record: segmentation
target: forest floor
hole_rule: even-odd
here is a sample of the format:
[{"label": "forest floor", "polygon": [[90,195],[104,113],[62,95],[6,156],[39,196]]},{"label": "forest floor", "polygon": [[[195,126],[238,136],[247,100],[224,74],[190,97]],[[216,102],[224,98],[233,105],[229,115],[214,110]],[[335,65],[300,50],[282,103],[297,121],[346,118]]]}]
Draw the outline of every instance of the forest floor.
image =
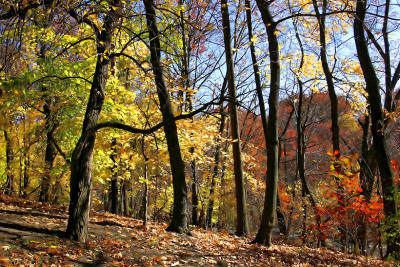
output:
[{"label": "forest floor", "polygon": [[67,221],[67,209],[48,204],[0,195],[0,266],[21,266],[25,265],[38,266],[95,266],[244,266],[391,266],[390,264],[373,258],[349,255],[326,249],[313,249],[305,247],[297,247],[285,245],[275,245],[270,248],[249,243],[250,239],[237,237],[228,233],[214,232],[195,228],[191,229],[192,236],[177,234],[165,231],[166,225],[157,223],[149,223],[147,227],[142,227],[142,221],[130,218],[103,213],[91,212],[89,230],[90,241],[84,244],[80,244],[63,237]]}]

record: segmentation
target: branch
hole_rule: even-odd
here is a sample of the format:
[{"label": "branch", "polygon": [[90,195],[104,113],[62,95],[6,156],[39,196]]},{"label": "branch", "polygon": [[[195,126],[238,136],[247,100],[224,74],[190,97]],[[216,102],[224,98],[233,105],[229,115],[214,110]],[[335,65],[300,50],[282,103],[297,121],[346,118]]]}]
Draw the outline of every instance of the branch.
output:
[{"label": "branch", "polygon": [[158,130],[164,126],[167,122],[174,121],[191,118],[199,113],[200,113],[206,109],[209,105],[216,104],[212,102],[210,103],[204,104],[202,107],[192,112],[186,114],[182,114],[174,117],[174,118],[169,121],[164,121],[159,123],[152,127],[145,129],[141,129],[130,126],[122,123],[116,122],[108,122],[100,123],[88,130],[88,135],[90,135],[99,130],[103,128],[114,128],[123,130],[136,134],[143,134],[145,135],[150,134]]},{"label": "branch", "polygon": [[[208,106],[220,104],[220,102],[216,103],[212,101],[207,103],[206,103],[201,107],[189,113],[179,115],[169,120],[161,122],[150,128],[144,129],[137,128],[118,122],[106,122],[100,123],[88,129],[86,132],[82,133],[79,143],[76,148],[78,152],[83,148],[83,144],[85,143],[87,139],[99,130],[103,128],[112,128],[124,130],[134,134],[142,134],[147,135],[153,133],[161,128],[168,122],[174,121],[191,118],[197,114],[202,113]],[[74,150],[74,155],[76,152]]]},{"label": "branch", "polygon": [[67,47],[65,48],[55,56],[52,59],[54,60],[55,59],[62,54],[72,47],[78,44],[83,41],[88,40],[93,40],[95,39],[91,37],[87,37],[82,39],[81,39],[71,44]]},{"label": "branch", "polygon": [[371,32],[369,28],[367,28],[364,24],[364,28],[367,33],[368,37],[373,43],[381,56],[382,57],[384,61],[386,61],[386,57],[385,53],[380,45],[377,41],[375,37],[372,32]]},{"label": "branch", "polygon": [[400,78],[400,60],[396,68],[395,73],[394,73],[392,78],[391,85],[390,85],[392,90],[394,90],[395,87]]},{"label": "branch", "polygon": [[34,84],[43,80],[50,78],[56,78],[60,80],[73,79],[80,79],[85,81],[89,83],[90,84],[92,84],[92,82],[87,79],[83,77],[77,76],[70,76],[62,77],[55,75],[49,75],[40,78],[32,82],[28,87],[29,89]]},{"label": "branch", "polygon": [[[298,17],[316,17],[316,14],[308,13],[296,13],[283,18],[276,21],[274,24],[277,25],[282,22],[287,20],[290,19]],[[339,10],[337,11],[327,12],[326,11],[325,16],[337,14],[344,13],[354,14],[356,12],[349,10]]]},{"label": "branch", "polygon": [[76,20],[78,24],[83,23],[84,23],[90,26],[93,30],[97,40],[99,40],[100,36],[100,32],[96,24],[92,21],[86,17],[79,17],[79,16],[74,9],[69,9],[68,12],[69,15]]},{"label": "branch", "polygon": [[292,109],[289,115],[285,125],[284,129],[279,137],[280,140],[285,134],[287,130],[292,117],[295,110],[292,105]]},{"label": "branch", "polygon": [[50,135],[51,142],[53,143],[57,150],[67,163],[68,164],[72,163],[71,162],[66,156],[66,155],[61,149],[53,136],[54,135]]},{"label": "branch", "polygon": [[127,54],[120,52],[116,52],[118,53],[113,53],[109,55],[109,57],[110,59],[114,57],[116,57],[123,56],[128,58],[132,60],[137,66],[141,68],[144,73],[146,73],[150,70],[147,70],[143,67],[141,63],[139,62],[133,57]]}]

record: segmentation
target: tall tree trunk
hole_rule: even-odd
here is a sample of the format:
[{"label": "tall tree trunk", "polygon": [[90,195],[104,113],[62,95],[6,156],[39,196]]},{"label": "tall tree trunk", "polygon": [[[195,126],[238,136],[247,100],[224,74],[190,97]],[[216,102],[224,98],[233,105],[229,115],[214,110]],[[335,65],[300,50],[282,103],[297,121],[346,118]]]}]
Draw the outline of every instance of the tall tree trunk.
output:
[{"label": "tall tree trunk", "polygon": [[[192,225],[199,226],[198,208],[199,206],[198,187],[197,183],[196,170],[196,162],[194,159],[191,161],[190,168],[192,179]],[[191,154],[193,154],[194,150],[194,146],[192,149],[191,147]]]},{"label": "tall tree trunk", "polygon": [[28,171],[30,166],[30,160],[29,151],[26,151],[26,154],[24,158],[24,165],[23,182],[23,190],[22,195],[25,199],[27,196],[27,190],[29,183],[29,175]]},{"label": "tall tree trunk", "polygon": [[129,181],[126,179],[125,179],[121,181],[122,185],[121,186],[121,201],[122,207],[121,211],[124,216],[130,216],[129,197],[128,191],[129,185]]},{"label": "tall tree trunk", "polygon": [[184,168],[184,163],[182,159],[178,136],[177,129],[170,100],[169,92],[165,84],[163,76],[163,71],[161,63],[161,53],[160,38],[156,22],[156,15],[153,0],[143,0],[145,6],[147,27],[149,31],[151,62],[153,72],[162,114],[164,123],[164,131],[167,142],[172,174],[174,197],[173,216],[172,221],[166,230],[181,233],[188,232],[187,223],[187,191]]},{"label": "tall tree trunk", "polygon": [[88,130],[97,124],[104,100],[104,92],[108,74],[109,60],[105,55],[106,51],[110,51],[113,33],[118,17],[119,7],[115,11],[111,8],[104,18],[104,23],[101,31],[97,37],[97,60],[88,102],[84,118],[81,136],[73,152],[71,162],[70,196],[69,215],[66,233],[69,238],[83,242],[87,242],[89,213],[90,208],[91,174],[94,144],[95,144],[95,133],[86,138],[84,138]]},{"label": "tall tree trunk", "polygon": [[318,20],[319,29],[320,45],[320,56],[323,69],[325,77],[327,83],[328,91],[330,99],[331,107],[331,127],[332,139],[333,151],[338,160],[340,156],[340,147],[339,142],[340,138],[339,134],[338,111],[338,103],[337,96],[335,91],[332,72],[328,64],[327,54],[326,36],[326,30],[325,23],[326,11],[328,2],[327,0],[323,0],[322,9],[322,14],[320,13],[318,5],[317,0],[313,0],[314,9]]},{"label": "tall tree trunk", "polygon": [[144,191],[142,203],[143,215],[142,219],[143,221],[143,225],[146,226],[148,221],[148,180],[147,182],[148,176],[148,167],[147,163],[145,163],[144,168],[144,179],[145,177]]},{"label": "tall tree trunk", "polygon": [[395,199],[395,189],[393,175],[390,164],[389,156],[386,149],[384,127],[384,115],[382,109],[379,82],[369,54],[367,41],[365,37],[363,26],[366,12],[367,0],[357,0],[356,13],[356,17],[354,23],[354,36],[358,57],[363,73],[366,84],[366,90],[368,94],[368,102],[370,106],[371,114],[373,144],[380,174],[381,179],[383,199],[385,219],[385,223],[387,246],[387,250],[386,257],[390,256],[400,260],[400,236],[398,228],[399,226],[396,218],[397,210]]},{"label": "tall tree trunk", "polygon": [[[44,166],[45,169],[41,184],[41,190],[39,194],[39,201],[43,202],[47,202],[49,201],[51,181],[51,173],[53,166],[54,161],[57,154],[57,151],[52,141],[52,136],[57,126],[57,125],[53,120],[53,115],[52,111],[54,104],[54,100],[49,96],[45,96],[45,103],[43,107],[43,111],[45,115],[46,144]],[[47,89],[43,89],[43,91],[48,91]]]},{"label": "tall tree trunk", "polygon": [[[181,70],[182,80],[182,85],[185,90],[186,94],[186,102],[183,101],[183,97],[184,91],[180,90],[178,93],[178,99],[181,103],[179,106],[179,110],[182,112],[185,106],[186,111],[193,112],[192,97],[192,93],[188,92],[190,83],[189,73],[190,55],[190,47],[188,44],[188,36],[185,29],[187,22],[185,21],[184,10],[182,7],[180,10],[180,18],[179,25],[181,30],[182,50],[182,58],[181,56],[182,64]],[[190,170],[192,181],[191,189],[192,197],[192,225],[199,226],[198,207],[199,207],[198,186],[196,174],[196,160],[193,156],[196,147],[190,147],[190,152],[192,159],[190,163]],[[179,5],[183,6],[185,1],[179,0]],[[192,117],[192,124],[194,121]]]},{"label": "tall tree trunk", "polygon": [[236,93],[233,56],[231,45],[231,39],[229,15],[227,0],[221,0],[222,21],[224,38],[226,60],[227,72],[227,80],[229,91],[229,108],[231,127],[233,157],[234,161],[235,190],[236,194],[237,218],[236,217],[237,222],[236,235],[241,236],[245,236],[249,234],[249,229],[247,213],[245,188],[243,178],[243,172],[241,150],[241,143],[239,130]]},{"label": "tall tree trunk", "polygon": [[4,193],[8,195],[12,195],[14,192],[14,174],[12,170],[12,166],[11,166],[14,159],[13,144],[12,136],[11,135],[11,131],[9,132],[6,130],[4,130],[4,136],[6,144],[6,171],[5,169],[6,175],[6,182],[4,186]]},{"label": "tall tree trunk", "polygon": [[[313,0],[313,4],[316,15],[318,22],[319,27],[320,51],[320,57],[324,74],[327,84],[331,107],[331,123],[332,145],[333,153],[335,157],[334,167],[336,172],[335,177],[337,188],[338,205],[341,213],[344,211],[344,189],[342,183],[338,177],[341,172],[340,157],[340,142],[339,144],[340,137],[339,133],[338,112],[338,101],[334,86],[333,77],[332,72],[328,64],[327,54],[326,35],[326,28],[325,23],[328,0],[322,0],[322,14],[320,13],[318,5],[317,0]],[[342,238],[342,247],[344,248],[345,243],[344,242],[346,234],[344,230],[345,226],[341,224],[339,230],[341,234]]]},{"label": "tall tree trunk", "polygon": [[[149,182],[148,179],[148,163],[147,163],[149,159],[146,155],[145,150],[145,145],[144,147],[145,141],[145,137],[143,137],[142,142],[142,152],[144,160],[144,178],[145,182],[144,187],[144,192],[142,202],[143,217],[142,218],[144,227],[145,225],[146,227],[148,220],[148,190],[149,192],[148,187]],[[153,204],[156,205],[156,204],[157,203]]]},{"label": "tall tree trunk", "polygon": [[[303,84],[299,78],[297,78],[299,87],[299,102],[297,110],[297,120],[296,124],[297,134],[296,138],[297,148],[297,169],[298,173],[302,186],[302,198],[307,197],[314,210],[317,226],[318,244],[320,240],[321,229],[320,231],[321,220],[320,216],[315,208],[316,208],[316,203],[307,183],[305,173],[305,153],[304,130],[302,118],[303,92]],[[304,204],[304,213],[306,217],[306,207]]]},{"label": "tall tree trunk", "polygon": [[[263,95],[261,83],[260,74],[258,63],[255,50],[255,45],[253,41],[253,33],[252,24],[251,9],[250,0],[246,0],[245,2],[248,33],[253,69],[254,77],[255,79],[256,89],[261,117],[265,142],[266,144],[268,139],[267,134],[268,128],[266,112]],[[279,194],[277,194],[277,210],[276,208],[278,223],[281,234],[286,235],[286,230],[285,219],[282,210],[280,201]],[[278,161],[279,164],[279,158]]]},{"label": "tall tree trunk", "polygon": [[269,9],[270,2],[266,0],[257,0],[257,5],[261,13],[262,19],[267,31],[268,39],[269,43],[270,63],[271,80],[270,85],[270,93],[268,101],[269,105],[269,115],[267,133],[267,176],[264,207],[260,227],[256,236],[253,242],[271,246],[272,230],[274,226],[274,214],[276,213],[277,199],[277,187],[279,166],[278,165],[278,108],[279,100],[280,78],[280,70],[279,47],[276,32],[277,25],[273,19]]},{"label": "tall tree trunk", "polygon": [[111,170],[112,175],[110,183],[110,191],[111,209],[111,213],[116,214],[117,214],[118,210],[118,167],[116,160],[117,154],[117,150],[116,148],[117,144],[117,140],[116,138],[112,138],[111,147],[112,152],[110,156],[111,159],[113,163]]},{"label": "tall tree trunk", "polygon": [[[365,118],[364,122],[360,122],[363,131],[362,140],[361,155],[360,164],[360,183],[362,191],[361,194],[363,196],[366,203],[370,202],[372,196],[372,192],[375,178],[375,174],[377,169],[377,163],[374,154],[373,148],[370,148],[369,141],[370,137],[369,133],[370,125],[370,117],[368,114]],[[360,214],[359,228],[357,232],[359,245],[360,250],[363,255],[367,255],[367,223],[365,219],[365,213]]]},{"label": "tall tree trunk", "polygon": [[206,218],[206,228],[212,228],[212,219],[214,207],[214,200],[215,196],[214,196],[216,180],[218,176],[220,164],[221,150],[221,139],[225,126],[226,118],[224,108],[223,100],[225,96],[226,89],[227,83],[227,79],[225,76],[221,89],[219,110],[221,118],[220,117],[219,135],[216,141],[217,144],[215,148],[213,174],[211,180],[211,184],[209,198],[207,211]]},{"label": "tall tree trunk", "polygon": [[24,120],[23,126],[24,126],[23,145],[24,150],[24,154],[23,159],[24,157],[23,172],[23,180],[22,193],[22,197],[25,198],[27,197],[27,188],[29,184],[29,177],[28,170],[30,166],[30,162],[29,147],[30,149],[29,141],[29,137],[26,133],[26,129],[25,128],[26,124],[26,120]]}]

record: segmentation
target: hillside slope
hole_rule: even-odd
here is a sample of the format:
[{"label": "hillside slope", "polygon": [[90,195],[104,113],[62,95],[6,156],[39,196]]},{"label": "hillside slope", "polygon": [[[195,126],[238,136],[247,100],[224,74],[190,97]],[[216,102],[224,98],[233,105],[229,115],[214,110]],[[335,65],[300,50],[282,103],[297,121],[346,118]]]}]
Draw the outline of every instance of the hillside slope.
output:
[{"label": "hillside slope", "polygon": [[59,207],[37,202],[0,195],[0,263],[4,266],[27,265],[31,264],[45,266],[53,264],[64,266],[109,266],[113,265],[130,266],[303,266],[392,266],[388,263],[370,258],[350,255],[323,249],[314,249],[281,245],[276,245],[270,248],[257,245],[249,245],[249,239],[236,237],[227,233],[221,233],[192,229],[192,236],[181,235],[164,231],[166,225],[151,223],[145,228],[140,220],[117,216],[106,213],[91,212],[90,241],[85,244],[80,244],[64,238],[63,233],[66,226],[67,218],[66,208]]}]

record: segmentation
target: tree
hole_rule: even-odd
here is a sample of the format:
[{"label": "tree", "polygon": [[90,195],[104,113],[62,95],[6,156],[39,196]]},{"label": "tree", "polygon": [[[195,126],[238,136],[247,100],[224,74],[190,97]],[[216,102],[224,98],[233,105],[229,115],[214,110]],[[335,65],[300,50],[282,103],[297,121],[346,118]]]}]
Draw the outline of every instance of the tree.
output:
[{"label": "tree", "polygon": [[156,14],[153,0],[143,0],[146,12],[146,21],[149,32],[151,63],[158,96],[160,103],[160,108],[162,113],[164,125],[164,132],[166,137],[170,159],[174,192],[174,204],[172,221],[166,230],[180,233],[184,233],[188,232],[187,223],[187,192],[184,168],[184,163],[182,159],[179,143],[176,124],[174,119],[169,92],[165,84],[163,76],[163,69],[160,62],[161,60],[161,51],[160,38],[156,22]]},{"label": "tree", "polygon": [[264,207],[261,224],[256,236],[253,242],[271,246],[272,231],[274,224],[274,215],[276,211],[277,200],[278,164],[278,131],[277,122],[279,98],[280,80],[280,63],[279,48],[276,30],[277,25],[273,18],[269,8],[271,2],[263,0],[257,0],[257,5],[259,9],[265,26],[267,31],[269,45],[271,78],[270,87],[270,93],[268,101],[269,107],[268,127],[267,136],[267,178]]},{"label": "tree", "polygon": [[236,104],[236,91],[234,69],[232,54],[231,41],[230,26],[228,6],[226,0],[221,0],[222,23],[223,27],[225,50],[227,69],[227,81],[229,92],[229,107],[231,132],[234,163],[235,186],[237,211],[237,222],[236,235],[241,236],[249,234],[249,230],[247,214],[246,200],[246,196],[243,178],[243,172],[241,151],[240,138],[237,109]]},{"label": "tree", "polygon": [[[91,175],[93,152],[95,140],[95,132],[88,136],[86,136],[88,130],[97,124],[104,100],[104,94],[110,60],[107,56],[111,48],[111,43],[113,35],[119,16],[121,5],[120,1],[114,1],[106,13],[101,31],[92,21],[82,21],[89,24],[95,33],[97,48],[97,60],[88,102],[83,123],[81,136],[73,152],[71,162],[70,197],[69,215],[66,233],[71,239],[86,242],[88,233],[88,229],[90,204],[90,194],[92,178]],[[74,10],[69,10],[70,15],[80,22],[81,21]]]},{"label": "tree", "polygon": [[384,121],[384,116],[382,109],[379,81],[377,77],[375,69],[373,65],[369,54],[368,45],[364,32],[364,21],[367,10],[367,1],[361,0],[357,0],[356,12],[354,22],[354,36],[358,57],[363,73],[366,85],[366,91],[368,94],[368,101],[371,111],[371,117],[373,142],[376,158],[381,178],[386,227],[387,249],[386,257],[390,256],[400,260],[399,250],[400,252],[400,234],[398,228],[398,223],[396,218],[397,210],[395,199],[395,189],[393,175],[390,164],[390,160],[387,151],[385,142]]}]

